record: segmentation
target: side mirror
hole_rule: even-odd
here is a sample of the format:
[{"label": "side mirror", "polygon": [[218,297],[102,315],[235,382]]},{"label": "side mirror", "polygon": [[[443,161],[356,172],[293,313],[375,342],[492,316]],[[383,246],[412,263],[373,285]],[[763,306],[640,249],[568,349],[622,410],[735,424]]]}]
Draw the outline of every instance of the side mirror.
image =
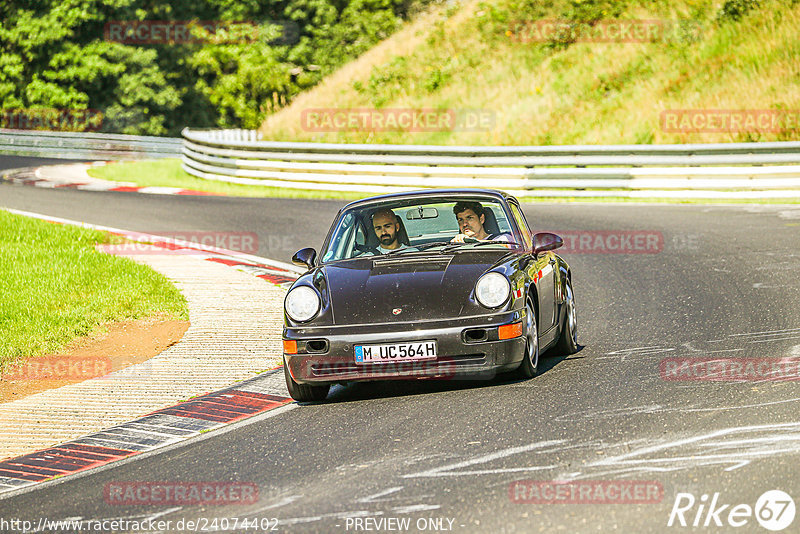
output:
[{"label": "side mirror", "polygon": [[563,246],[563,239],[559,236],[555,234],[547,232],[540,232],[533,235],[533,253],[536,254],[543,252],[557,249]]},{"label": "side mirror", "polygon": [[295,253],[292,258],[292,263],[298,266],[303,267],[307,267],[309,270],[314,268],[317,253],[314,248],[304,248]]}]

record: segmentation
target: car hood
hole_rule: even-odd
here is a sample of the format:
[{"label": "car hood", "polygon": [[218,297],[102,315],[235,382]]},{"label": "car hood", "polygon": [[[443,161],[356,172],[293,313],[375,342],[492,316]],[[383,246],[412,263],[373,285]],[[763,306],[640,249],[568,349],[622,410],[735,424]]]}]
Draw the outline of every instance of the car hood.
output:
[{"label": "car hood", "polygon": [[339,325],[390,322],[405,322],[417,320],[458,317],[468,304],[477,279],[508,252],[493,251],[467,252],[444,255],[406,256],[377,256],[355,259],[323,267],[330,298],[334,323]]}]

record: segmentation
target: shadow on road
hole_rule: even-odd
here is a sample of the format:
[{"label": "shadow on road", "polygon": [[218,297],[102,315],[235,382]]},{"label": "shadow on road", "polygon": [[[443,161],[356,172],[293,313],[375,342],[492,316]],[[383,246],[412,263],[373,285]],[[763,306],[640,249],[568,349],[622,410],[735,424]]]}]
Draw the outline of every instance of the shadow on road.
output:
[{"label": "shadow on road", "polygon": [[[474,376],[454,378],[430,379],[379,380],[364,382],[352,382],[345,385],[334,385],[324,403],[338,403],[385,398],[435,394],[451,391],[468,390],[480,388],[500,387],[511,384],[530,382],[534,387],[539,377],[553,369],[564,360],[576,358],[585,347],[580,345],[575,355],[565,356],[561,355],[551,356],[547,354],[540,358],[538,376],[530,379],[518,378],[513,372],[505,373],[486,373],[478,377]],[[301,403],[310,405],[315,403]]]}]

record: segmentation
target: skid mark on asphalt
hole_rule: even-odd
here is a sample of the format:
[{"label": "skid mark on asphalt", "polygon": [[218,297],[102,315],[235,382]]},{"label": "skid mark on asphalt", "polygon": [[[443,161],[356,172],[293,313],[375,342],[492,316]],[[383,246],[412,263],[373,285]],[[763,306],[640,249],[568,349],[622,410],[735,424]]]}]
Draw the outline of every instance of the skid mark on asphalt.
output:
[{"label": "skid mark on asphalt", "polygon": [[[624,348],[611,351],[592,357],[592,361],[605,361],[610,360],[616,363],[622,363],[632,359],[645,358],[669,353],[670,357],[679,357],[684,354],[690,354],[695,356],[699,353],[707,354],[741,352],[745,351],[741,344],[756,345],[766,343],[788,341],[800,338],[800,327],[787,329],[760,331],[730,334],[723,339],[697,340],[687,341],[675,346],[662,346],[658,345]],[[794,352],[799,345],[786,348],[789,355],[796,356],[800,354]]]},{"label": "skid mark on asphalt", "polygon": [[[562,440],[548,441],[510,448],[424,471],[401,475],[406,479],[463,475],[478,476],[504,475],[511,473],[551,471],[551,475],[542,475],[555,480],[576,480],[597,477],[623,477],[628,475],[646,473],[665,473],[700,467],[718,466],[727,472],[744,467],[754,461],[785,454],[800,454],[800,422],[778,424],[732,427],[697,435],[667,440],[654,440],[640,439],[615,443],[606,443],[599,447],[597,442],[574,443],[570,444]],[[491,463],[534,450],[539,454],[562,454],[567,445],[574,449],[586,449],[586,456],[604,451],[625,451],[604,458],[588,461],[579,471],[571,470],[558,472],[564,467],[560,463],[544,462],[515,467],[492,467]],[[479,470],[459,471],[455,470],[477,465],[486,466]]]},{"label": "skid mark on asphalt", "polygon": [[625,362],[629,359],[644,356],[649,356],[667,353],[676,351],[678,349],[674,347],[666,347],[655,346],[651,347],[645,347],[627,348],[609,352],[599,356],[594,356],[591,360],[612,360],[621,362]]},{"label": "skid mark on asphalt", "polygon": [[800,454],[800,422],[778,424],[735,427],[715,431],[708,433],[638,448],[627,453],[589,462],[583,472],[573,478],[584,478],[598,476],[597,470],[601,470],[603,475],[621,476],[634,473],[647,472],[669,472],[704,466],[719,466],[728,471],[748,465],[751,461],[781,454]]},{"label": "skid mark on asphalt", "polygon": [[362,503],[369,503],[379,501],[385,501],[390,499],[382,499],[379,497],[384,497],[391,494],[395,493],[403,489],[403,486],[399,486],[384,490],[374,494],[358,499],[357,502]]},{"label": "skid mark on asphalt", "polygon": [[462,471],[455,471],[461,468],[484,464],[511,456],[539,449],[551,450],[554,445],[564,444],[566,440],[549,440],[511,448],[491,453],[467,460],[446,465],[415,473],[403,475],[403,478],[458,476],[522,472],[547,470],[558,466],[552,465],[533,466],[510,468],[502,468]]},{"label": "skid mark on asphalt", "polygon": [[789,329],[772,330],[744,333],[730,334],[729,337],[736,337],[769,336],[777,336],[785,334],[800,333],[800,328],[793,328]]},{"label": "skid mark on asphalt", "polygon": [[791,403],[800,402],[800,397],[743,405],[739,405],[708,407],[709,406],[699,407],[694,406],[684,407],[665,407],[658,405],[634,406],[588,413],[584,411],[575,412],[558,416],[553,420],[563,422],[576,422],[585,419],[611,419],[619,417],[628,417],[632,415],[677,412],[681,413],[690,412],[712,412],[761,408],[769,406]]},{"label": "skid mark on asphalt", "polygon": [[418,505],[413,505],[401,507],[393,508],[392,511],[399,514],[410,513],[425,511],[430,511],[439,509],[442,507],[439,505],[417,504]]},{"label": "skid mark on asphalt", "polygon": [[705,349],[699,349],[695,348],[693,342],[688,342],[681,345],[683,347],[687,349],[692,352],[699,353],[714,353],[737,352],[745,350],[741,348],[723,349],[717,349],[711,350]]}]

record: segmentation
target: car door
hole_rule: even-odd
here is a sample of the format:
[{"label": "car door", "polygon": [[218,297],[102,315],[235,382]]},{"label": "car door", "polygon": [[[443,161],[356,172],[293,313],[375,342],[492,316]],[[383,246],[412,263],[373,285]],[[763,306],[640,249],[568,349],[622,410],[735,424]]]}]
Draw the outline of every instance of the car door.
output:
[{"label": "car door", "polygon": [[[540,333],[548,331],[555,323],[555,278],[554,274],[556,261],[554,252],[546,252],[534,257],[528,268],[529,275],[534,282],[537,288],[539,316],[537,320]],[[532,249],[532,233],[522,211],[516,202],[509,201],[511,212],[519,227],[527,249]]]}]

